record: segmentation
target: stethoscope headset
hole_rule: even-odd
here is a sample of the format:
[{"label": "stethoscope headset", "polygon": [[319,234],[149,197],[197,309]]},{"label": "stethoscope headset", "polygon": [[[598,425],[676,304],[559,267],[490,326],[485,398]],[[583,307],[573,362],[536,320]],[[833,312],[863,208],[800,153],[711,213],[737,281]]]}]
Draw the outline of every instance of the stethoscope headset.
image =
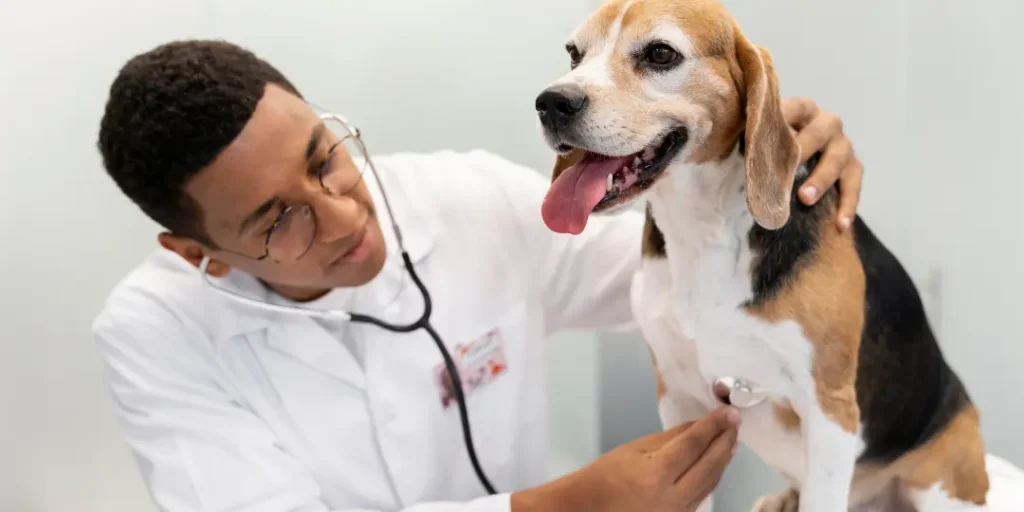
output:
[{"label": "stethoscope headset", "polygon": [[[338,310],[323,310],[272,304],[243,296],[217,286],[210,281],[207,271],[210,259],[204,256],[199,269],[205,284],[230,297],[256,307],[279,312],[322,316],[341,317],[355,323],[371,324],[391,332],[400,333],[409,333],[419,329],[426,331],[432,339],[443,357],[447,373],[453,384],[453,388],[459,411],[463,437],[470,461],[478,479],[488,494],[493,495],[497,492],[482,469],[474,446],[461,377],[453,359],[439,335],[430,322],[432,303],[430,293],[416,272],[410,257],[404,245],[403,238],[390,204],[387,194],[379,175],[368,154],[364,151],[366,162],[373,173],[390,219],[395,238],[397,242],[405,268],[422,296],[424,304],[423,311],[419,319],[404,325],[390,323],[369,315]],[[335,114],[322,114],[320,118],[340,121],[358,137],[360,132],[342,117]]]}]

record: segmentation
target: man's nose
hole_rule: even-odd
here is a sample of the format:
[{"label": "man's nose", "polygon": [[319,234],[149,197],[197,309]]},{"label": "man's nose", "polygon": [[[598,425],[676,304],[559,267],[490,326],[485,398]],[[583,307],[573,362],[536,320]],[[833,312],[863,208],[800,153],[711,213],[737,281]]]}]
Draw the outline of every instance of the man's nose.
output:
[{"label": "man's nose", "polygon": [[578,115],[583,111],[589,101],[585,92],[578,86],[571,84],[564,84],[550,87],[544,91],[536,98],[535,106],[543,126],[550,129],[557,129],[564,128],[577,119]]},{"label": "man's nose", "polygon": [[346,237],[350,236],[362,227],[362,223],[365,218],[362,205],[352,197],[346,196],[333,196],[321,195],[314,207],[316,213],[318,226],[316,237],[317,242],[323,244],[333,243]]}]

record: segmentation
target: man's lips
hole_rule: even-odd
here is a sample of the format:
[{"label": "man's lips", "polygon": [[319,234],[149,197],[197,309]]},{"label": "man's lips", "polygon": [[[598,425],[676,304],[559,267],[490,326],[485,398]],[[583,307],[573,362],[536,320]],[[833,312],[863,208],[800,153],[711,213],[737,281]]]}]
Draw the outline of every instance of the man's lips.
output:
[{"label": "man's lips", "polygon": [[352,244],[345,250],[338,257],[331,261],[330,266],[340,265],[359,260],[368,253],[373,241],[371,231],[365,226],[358,232],[350,235],[353,239]]}]

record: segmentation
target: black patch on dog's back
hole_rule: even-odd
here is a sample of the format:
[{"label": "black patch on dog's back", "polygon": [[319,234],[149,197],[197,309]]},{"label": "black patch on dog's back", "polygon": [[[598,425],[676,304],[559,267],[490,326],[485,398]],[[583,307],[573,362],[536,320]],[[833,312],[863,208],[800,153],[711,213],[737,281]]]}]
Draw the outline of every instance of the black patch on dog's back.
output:
[{"label": "black patch on dog's back", "polygon": [[777,230],[768,230],[755,223],[747,236],[752,250],[759,254],[758,260],[752,272],[753,299],[746,305],[757,305],[771,299],[791,278],[795,276],[800,268],[811,261],[819,244],[820,228],[821,224],[830,213],[828,208],[804,205],[799,199],[796,193],[820,160],[821,156],[820,152],[815,154],[798,171],[792,191],[790,203],[791,215],[787,223]]},{"label": "black patch on dog's back", "polygon": [[[852,225],[855,246],[865,273],[865,313],[855,385],[866,447],[858,460],[886,463],[923,444],[944,428],[971,400],[962,382],[946,362],[927,319],[921,299],[913,282],[896,257],[875,237],[862,218],[856,216]],[[746,306],[755,305],[769,300],[813,260],[817,251],[823,222],[834,223],[835,208],[838,203],[838,185],[829,189],[816,204],[807,207],[797,198],[797,191],[820,160],[820,155],[815,155],[799,173],[793,187],[790,220],[781,228],[772,232],[756,225],[749,232],[750,247],[759,254],[752,270],[753,299]]]},{"label": "black patch on dog's back", "polygon": [[959,377],[947,364],[927,319],[923,305],[915,285],[899,261],[874,235],[863,220],[857,216],[853,224],[856,247],[864,269],[866,281],[865,317],[856,387],[862,418],[866,448],[860,459],[876,462],[888,462],[926,442],[949,423],[971,400]]}]

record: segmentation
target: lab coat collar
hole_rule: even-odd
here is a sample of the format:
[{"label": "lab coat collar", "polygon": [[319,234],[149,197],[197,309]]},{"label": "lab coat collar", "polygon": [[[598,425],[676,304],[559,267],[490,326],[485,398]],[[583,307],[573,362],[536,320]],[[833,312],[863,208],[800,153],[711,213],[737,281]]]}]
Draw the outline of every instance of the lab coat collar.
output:
[{"label": "lab coat collar", "polygon": [[[403,285],[408,279],[390,217],[373,172],[368,168],[363,176],[372,197],[388,252],[384,266],[376,278],[363,287],[333,290],[332,303],[348,303],[360,313],[375,315],[386,302],[395,298],[394,290],[401,289],[401,294],[417,293],[416,287]],[[391,157],[374,157],[373,162],[387,191],[391,206],[398,221],[406,249],[414,265],[422,262],[435,245],[437,229],[429,202],[405,189]],[[313,320],[305,315],[271,311],[244,303],[210,289],[222,312],[212,333],[215,343],[243,334],[264,329],[272,325],[299,324],[310,326]],[[254,277],[244,272],[235,270],[222,279],[210,278],[216,285],[230,292],[271,304],[281,304],[281,299]]]}]

